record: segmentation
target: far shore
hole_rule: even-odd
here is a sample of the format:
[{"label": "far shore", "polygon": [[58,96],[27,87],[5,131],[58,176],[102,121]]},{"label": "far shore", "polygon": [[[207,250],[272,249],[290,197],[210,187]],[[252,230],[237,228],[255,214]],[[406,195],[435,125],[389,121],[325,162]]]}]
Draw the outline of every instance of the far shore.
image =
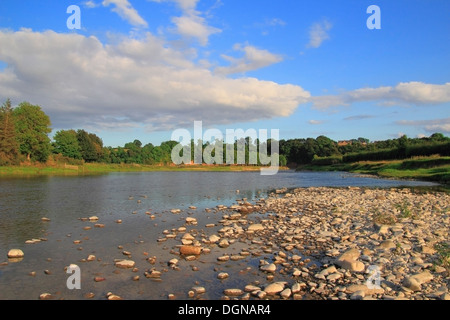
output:
[{"label": "far shore", "polygon": [[[68,165],[64,164],[52,165],[40,164],[13,166],[0,166],[0,177],[11,176],[28,176],[51,175],[78,175],[99,174],[117,172],[166,172],[189,171],[218,172],[232,172],[259,171],[263,168],[268,168],[268,167],[252,165],[165,165],[150,165],[128,164],[109,164],[87,163],[82,165]],[[289,167],[280,167],[279,170],[289,170]]]}]

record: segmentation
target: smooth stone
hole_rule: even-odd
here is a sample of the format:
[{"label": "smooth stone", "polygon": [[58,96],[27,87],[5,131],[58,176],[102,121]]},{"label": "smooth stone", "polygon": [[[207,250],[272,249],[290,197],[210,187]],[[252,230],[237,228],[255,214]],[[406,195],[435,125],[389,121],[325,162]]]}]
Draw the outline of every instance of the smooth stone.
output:
[{"label": "smooth stone", "polygon": [[240,289],[233,288],[231,289],[226,289],[224,290],[224,294],[228,296],[239,296],[243,294],[244,292]]},{"label": "smooth stone", "polygon": [[202,294],[206,292],[206,289],[204,287],[198,286],[194,286],[196,287],[192,287],[192,290],[197,294]]},{"label": "smooth stone", "polygon": [[200,255],[202,251],[202,247],[183,245],[185,246],[180,247],[180,253],[183,255],[189,256],[190,255]]},{"label": "smooth stone", "polygon": [[420,291],[421,289],[421,285],[430,281],[434,278],[432,274],[428,271],[424,271],[424,272],[410,276],[405,278],[402,285],[409,289],[415,291]]},{"label": "smooth stone", "polygon": [[40,299],[41,300],[47,300],[52,298],[52,295],[49,293],[42,293],[42,295],[41,293],[39,297]]},{"label": "smooth stone", "polygon": [[217,277],[217,278],[223,280],[221,279],[225,279],[229,277],[229,274],[225,272],[222,272],[218,274]]},{"label": "smooth stone", "polygon": [[259,231],[265,230],[264,226],[261,224],[253,224],[248,227],[248,231],[254,231],[252,232]]},{"label": "smooth stone", "polygon": [[265,292],[269,295],[273,295],[282,292],[284,289],[284,283],[282,282],[274,282],[276,283],[269,284],[269,285],[265,287],[264,292]]},{"label": "smooth stone", "polygon": [[10,251],[9,249],[8,255],[7,253],[8,258],[20,258],[24,257],[24,254],[22,250],[18,249],[11,249]]},{"label": "smooth stone", "polygon": [[275,264],[271,263],[271,264],[264,265],[260,267],[260,270],[267,272],[274,273],[276,271],[277,267]]},{"label": "smooth stone", "polygon": [[135,266],[135,262],[131,260],[120,260],[115,263],[116,267],[123,268],[133,268]]}]

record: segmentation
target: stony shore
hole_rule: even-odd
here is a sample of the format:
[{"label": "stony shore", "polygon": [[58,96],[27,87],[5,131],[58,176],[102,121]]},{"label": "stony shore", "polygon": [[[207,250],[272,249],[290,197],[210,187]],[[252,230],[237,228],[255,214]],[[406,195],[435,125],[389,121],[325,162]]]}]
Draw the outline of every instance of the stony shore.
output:
[{"label": "stony shore", "polygon": [[[223,253],[213,257],[219,261],[238,261],[250,256],[259,258],[258,272],[265,274],[265,281],[257,281],[237,287],[231,287],[223,291],[222,299],[332,299],[336,300],[401,299],[422,300],[426,299],[449,300],[449,251],[450,195],[445,193],[420,193],[407,189],[374,189],[353,187],[345,188],[326,188],[320,187],[289,190],[278,190],[266,198],[249,203],[246,199],[240,199],[237,204],[229,207],[219,205],[215,209],[223,215],[216,226],[215,233],[208,231],[212,225],[186,232],[185,224],[196,224],[196,218],[190,218],[180,229],[167,230],[160,240],[164,242],[166,237],[177,242],[171,252],[179,258],[168,263],[175,269],[178,259],[195,260],[200,256],[213,254],[212,248],[222,248]],[[239,254],[229,254],[228,247],[238,243],[245,246]],[[200,297],[205,288],[196,286],[189,293],[189,297]],[[224,279],[231,275],[217,268],[217,278]]]}]

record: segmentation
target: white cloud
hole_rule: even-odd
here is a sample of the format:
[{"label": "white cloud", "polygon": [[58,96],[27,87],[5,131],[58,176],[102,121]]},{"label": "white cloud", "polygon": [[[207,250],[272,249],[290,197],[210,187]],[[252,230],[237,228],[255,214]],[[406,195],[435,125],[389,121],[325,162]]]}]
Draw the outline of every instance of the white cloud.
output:
[{"label": "white cloud", "polygon": [[307,47],[312,48],[316,48],[320,47],[323,42],[323,41],[331,39],[330,38],[328,31],[332,29],[332,24],[326,20],[324,20],[324,21],[316,23],[313,24],[310,28],[309,34],[310,38],[310,40],[307,46]]},{"label": "white cloud", "polygon": [[[172,17],[171,19],[172,23],[177,27],[171,30],[180,35],[185,39],[189,40],[194,39],[198,41],[200,45],[204,46],[208,45],[209,37],[222,31],[218,28],[210,26],[202,15],[203,14],[195,9],[199,0],[148,0],[159,3],[164,2],[175,2],[182,11],[182,16]],[[213,8],[219,6],[217,1],[213,6]]]},{"label": "white cloud", "polygon": [[90,1],[85,1],[81,4],[85,7],[90,9],[95,8],[101,5],[97,3],[93,2],[95,1],[88,0]]},{"label": "white cloud", "polygon": [[382,105],[409,104],[419,105],[436,104],[450,102],[450,82],[442,85],[436,84],[429,84],[421,82],[410,82],[406,83],[400,83],[394,87],[364,88],[358,89],[351,91],[345,91],[337,95],[318,96],[311,99],[316,109],[327,109],[331,107],[342,106],[346,106],[356,102],[371,101],[377,101]]},{"label": "white cloud", "polygon": [[215,69],[215,73],[225,75],[240,73],[244,73],[250,71],[259,69],[279,62],[283,60],[282,56],[275,54],[268,52],[270,51],[259,49],[249,45],[243,47],[239,44],[234,45],[234,50],[244,52],[244,56],[240,58],[234,58],[226,55],[222,55],[222,58],[230,62],[230,66],[224,67],[218,67]]},{"label": "white cloud", "polygon": [[[148,25],[146,21],[142,18],[129,2],[128,0],[104,0],[102,3],[103,6],[107,7],[112,4],[115,6],[112,11],[117,13],[122,18],[127,21],[132,25],[136,27],[147,27]],[[87,2],[92,2],[91,0]]]},{"label": "white cloud", "polygon": [[206,46],[211,35],[222,32],[217,28],[207,25],[205,19],[197,14],[189,14],[178,17],[173,17],[172,21],[176,26],[176,32],[182,36],[186,38],[192,38],[197,39],[201,46]]},{"label": "white cloud", "polygon": [[86,126],[107,130],[113,122],[122,128],[139,126],[151,130],[170,130],[181,127],[192,127],[193,120],[203,120],[206,125],[211,125],[253,121],[291,115],[299,105],[308,101],[310,94],[299,86],[258,80],[254,78],[231,79],[214,73],[202,65],[196,65],[184,53],[173,49],[150,33],[143,39],[123,39],[114,44],[103,44],[94,36],[87,37],[79,34],[61,34],[51,31],[42,32],[22,31],[0,31],[0,59],[9,66],[0,72],[0,100],[10,97],[14,103],[25,101],[41,105],[44,111],[52,118],[53,128],[82,128]]},{"label": "white cloud", "polygon": [[312,125],[319,125],[324,123],[324,121],[318,120],[309,120],[308,123]]},{"label": "white cloud", "polygon": [[445,119],[423,120],[400,120],[395,123],[399,125],[410,126],[420,127],[424,130],[430,133],[434,133],[438,132],[443,133],[450,133],[450,118],[445,118]]}]

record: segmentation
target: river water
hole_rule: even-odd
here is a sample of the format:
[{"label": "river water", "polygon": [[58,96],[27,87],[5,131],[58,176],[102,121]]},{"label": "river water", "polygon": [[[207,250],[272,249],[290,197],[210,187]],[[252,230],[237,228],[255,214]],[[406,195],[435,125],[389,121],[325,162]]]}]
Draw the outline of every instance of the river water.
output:
[{"label": "river water", "polygon": [[[128,299],[166,299],[170,292],[183,299],[193,285],[202,285],[208,289],[203,298],[216,299],[221,297],[221,287],[241,284],[256,275],[246,269],[258,263],[250,258],[227,267],[231,270],[236,269],[237,276],[230,276],[227,284],[216,279],[218,265],[206,255],[194,262],[180,261],[179,270],[165,272],[160,281],[146,279],[142,272],[153,267],[159,270],[168,268],[166,262],[175,257],[171,251],[179,241],[158,242],[164,231],[183,226],[186,216],[197,217],[198,226],[189,226],[188,229],[204,229],[206,224],[216,223],[223,215],[215,210],[205,211],[220,204],[228,206],[236,203],[238,199],[246,198],[250,201],[266,196],[275,189],[316,186],[346,187],[351,186],[379,187],[416,186],[431,186],[435,184],[426,182],[387,180],[360,176],[341,172],[305,172],[283,171],[273,176],[262,176],[257,172],[171,172],[115,173],[103,175],[73,176],[49,176],[26,178],[0,178],[0,299],[38,299],[41,293],[48,292],[56,299],[84,299],[87,293],[94,293],[94,299],[105,299],[107,293],[112,292]],[[69,275],[63,269],[71,264],[77,264],[81,270],[81,290],[71,290],[66,286]],[[123,250],[131,252],[130,259],[136,262],[137,271],[118,269],[114,266],[114,259],[124,259]],[[7,252],[13,248],[21,249],[25,255],[21,262],[8,261]],[[80,219],[97,216],[104,227],[98,228],[91,222]],[[146,258],[157,256],[157,264],[151,265]],[[44,241],[32,244],[24,244],[29,239],[40,239]],[[85,262],[87,255],[95,255],[96,261]],[[174,214],[169,211],[176,208],[182,209],[181,214]],[[94,282],[94,277],[104,277],[106,281]],[[139,282],[131,279],[136,275],[140,276]],[[240,250],[238,245],[228,250]],[[201,272],[191,271],[194,266]],[[41,221],[45,217],[51,221]],[[116,223],[119,218],[123,223]]]}]

